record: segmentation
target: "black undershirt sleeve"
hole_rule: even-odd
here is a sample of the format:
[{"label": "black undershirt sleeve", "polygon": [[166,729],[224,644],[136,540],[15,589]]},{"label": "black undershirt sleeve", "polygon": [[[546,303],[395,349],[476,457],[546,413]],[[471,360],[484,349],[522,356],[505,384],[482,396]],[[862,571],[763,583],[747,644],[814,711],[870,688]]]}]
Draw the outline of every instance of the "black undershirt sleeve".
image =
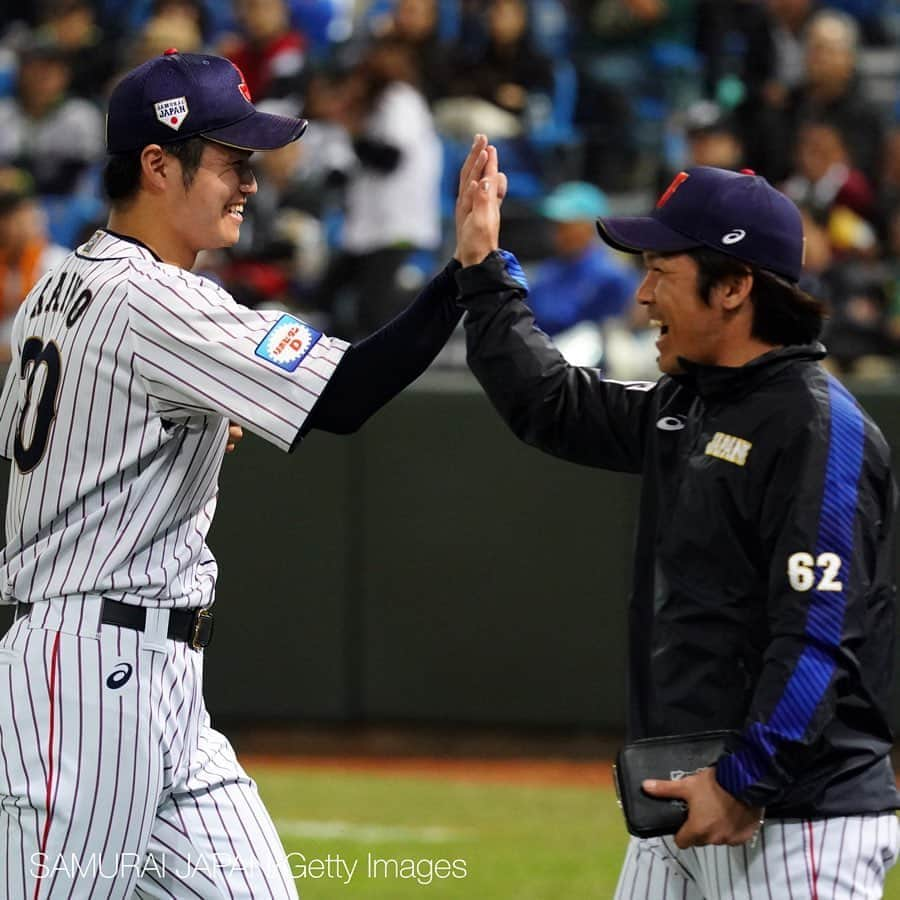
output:
[{"label": "black undershirt sleeve", "polygon": [[373,334],[348,348],[301,429],[293,446],[312,428],[340,434],[352,433],[361,427],[366,420],[425,371],[443,347],[462,316],[462,311],[455,303],[457,291],[454,275],[461,265],[453,259],[423,290],[409,307]]}]

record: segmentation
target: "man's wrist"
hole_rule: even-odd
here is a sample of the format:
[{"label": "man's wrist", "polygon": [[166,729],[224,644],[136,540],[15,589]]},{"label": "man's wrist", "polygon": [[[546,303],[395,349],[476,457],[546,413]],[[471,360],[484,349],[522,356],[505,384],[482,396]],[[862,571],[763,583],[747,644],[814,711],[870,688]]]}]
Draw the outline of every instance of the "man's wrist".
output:
[{"label": "man's wrist", "polygon": [[526,297],[529,290],[527,280],[517,259],[512,253],[504,250],[494,250],[476,264],[466,266],[464,262],[455,275],[461,298],[479,294],[513,290]]},{"label": "man's wrist", "polygon": [[490,255],[491,253],[496,252],[496,248],[493,250],[483,254],[469,255],[462,254],[457,250],[453,256],[454,260],[458,261],[461,266],[465,268],[483,263]]}]

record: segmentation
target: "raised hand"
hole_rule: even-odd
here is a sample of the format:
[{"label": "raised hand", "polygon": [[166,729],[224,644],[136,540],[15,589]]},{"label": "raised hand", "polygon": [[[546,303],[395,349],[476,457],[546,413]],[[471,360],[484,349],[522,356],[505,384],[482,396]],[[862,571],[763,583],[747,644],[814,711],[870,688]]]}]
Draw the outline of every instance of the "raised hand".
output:
[{"label": "raised hand", "polygon": [[499,246],[500,206],[507,190],[507,178],[498,168],[498,160],[496,148],[488,144],[485,136],[480,134],[475,136],[472,148],[460,171],[459,188],[455,214],[457,243],[454,257],[465,266],[477,264]]}]

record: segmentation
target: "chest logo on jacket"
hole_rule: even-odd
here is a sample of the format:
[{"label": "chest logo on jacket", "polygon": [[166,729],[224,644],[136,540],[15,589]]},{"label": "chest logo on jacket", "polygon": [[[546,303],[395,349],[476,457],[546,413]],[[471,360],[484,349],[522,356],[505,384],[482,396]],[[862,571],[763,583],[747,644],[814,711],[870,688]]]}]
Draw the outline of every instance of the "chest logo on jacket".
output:
[{"label": "chest logo on jacket", "polygon": [[721,432],[716,432],[706,446],[704,454],[741,466],[746,464],[747,457],[752,447],[752,443],[741,438]]},{"label": "chest logo on jacket", "polygon": [[665,416],[657,420],[657,428],[664,431],[678,431],[685,428],[685,416]]}]

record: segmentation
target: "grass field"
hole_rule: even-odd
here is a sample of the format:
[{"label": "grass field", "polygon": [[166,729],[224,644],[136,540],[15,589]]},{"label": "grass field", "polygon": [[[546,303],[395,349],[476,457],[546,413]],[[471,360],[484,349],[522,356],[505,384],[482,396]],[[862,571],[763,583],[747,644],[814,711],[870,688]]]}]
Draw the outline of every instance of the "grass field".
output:
[{"label": "grass field", "polygon": [[[541,783],[541,778],[481,778],[469,781],[460,769],[448,774],[348,771],[338,768],[273,765],[248,759],[248,765],[277,824],[290,858],[302,900],[413,900],[460,898],[468,900],[610,900],[627,837],[611,788],[601,783]],[[900,900],[900,866],[889,877],[885,895],[886,900]]]}]

